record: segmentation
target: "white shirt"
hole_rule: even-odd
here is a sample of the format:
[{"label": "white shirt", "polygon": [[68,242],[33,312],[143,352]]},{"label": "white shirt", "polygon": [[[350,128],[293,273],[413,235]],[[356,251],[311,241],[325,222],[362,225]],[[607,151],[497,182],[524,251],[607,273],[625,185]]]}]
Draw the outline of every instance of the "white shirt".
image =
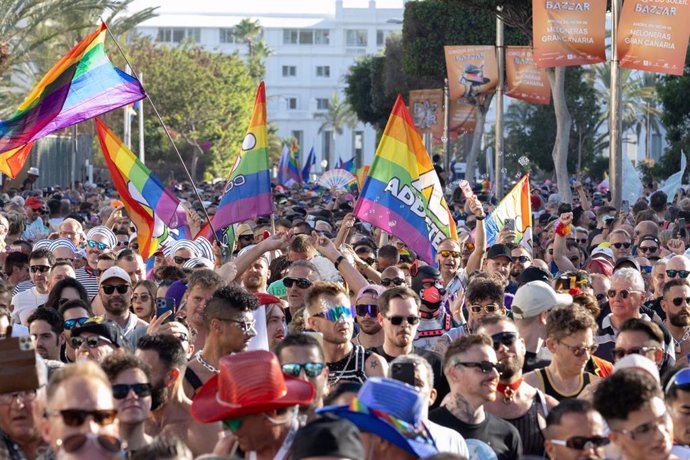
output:
[{"label": "white shirt", "polygon": [[455,454],[465,458],[470,458],[468,447],[462,435],[453,429],[440,425],[428,420],[424,422],[435,441],[439,452],[447,452]]},{"label": "white shirt", "polygon": [[38,293],[36,287],[32,287],[32,288],[14,295],[10,304],[13,306],[12,317],[12,322],[18,324],[27,325],[26,321],[28,318],[38,306],[44,304],[48,298],[48,294],[42,294]]}]

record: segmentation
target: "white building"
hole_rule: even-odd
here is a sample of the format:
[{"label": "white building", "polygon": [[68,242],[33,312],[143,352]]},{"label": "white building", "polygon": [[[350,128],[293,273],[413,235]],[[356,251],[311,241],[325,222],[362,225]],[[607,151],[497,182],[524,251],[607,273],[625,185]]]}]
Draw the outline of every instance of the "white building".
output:
[{"label": "white building", "polygon": [[358,158],[358,166],[371,163],[376,148],[375,130],[370,126],[360,123],[353,129],[346,127],[342,135],[337,135],[333,144],[331,131],[318,132],[323,122],[313,114],[325,111],[334,92],[344,101],[345,74],[358,57],[382,52],[388,34],[401,31],[404,0],[290,0],[255,0],[249,3],[236,1],[200,0],[193,2],[178,0],[136,0],[131,7],[134,12],[148,6],[160,6],[157,16],[139,25],[136,31],[165,43],[174,44],[191,37],[206,49],[231,53],[237,51],[245,55],[248,49],[245,43],[236,43],[233,34],[233,27],[246,18],[258,20],[263,29],[263,39],[272,52],[266,61],[267,116],[269,121],[277,125],[281,137],[295,137],[299,142],[302,162],[313,145],[317,155],[317,165],[325,158],[331,163],[340,157],[345,161],[353,157]]}]

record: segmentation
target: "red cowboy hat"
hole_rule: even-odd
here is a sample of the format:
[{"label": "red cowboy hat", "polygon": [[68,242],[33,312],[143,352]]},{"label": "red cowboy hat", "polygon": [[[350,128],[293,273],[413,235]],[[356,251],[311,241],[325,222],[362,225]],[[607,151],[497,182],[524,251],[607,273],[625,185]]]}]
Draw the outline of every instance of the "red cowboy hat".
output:
[{"label": "red cowboy hat", "polygon": [[208,423],[262,413],[285,407],[309,404],[313,399],[315,391],[311,383],[283,373],[277,358],[273,353],[261,350],[243,352],[221,358],[219,367],[220,371],[204,384],[199,390],[192,403],[191,412],[195,419],[203,423]]},{"label": "red cowboy hat", "polygon": [[259,305],[267,305],[271,304],[280,303],[281,302],[279,298],[273,295],[265,293],[256,293],[255,295],[258,299],[259,301]]}]

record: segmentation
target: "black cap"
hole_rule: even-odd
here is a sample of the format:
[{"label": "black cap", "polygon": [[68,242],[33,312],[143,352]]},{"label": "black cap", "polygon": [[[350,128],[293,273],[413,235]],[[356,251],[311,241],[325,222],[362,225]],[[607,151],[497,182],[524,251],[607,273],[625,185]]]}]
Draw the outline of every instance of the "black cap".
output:
[{"label": "black cap", "polygon": [[629,264],[633,266],[632,268],[634,268],[639,272],[641,272],[641,268],[639,263],[634,257],[630,256],[624,256],[617,259],[614,267],[614,271],[626,264]]},{"label": "black cap", "polygon": [[355,460],[364,458],[364,452],[357,427],[348,420],[329,417],[324,417],[315,420],[297,431],[292,446],[292,460],[299,460],[314,457],[330,457]]},{"label": "black cap", "polygon": [[81,333],[88,332],[96,334],[110,341],[115,347],[120,348],[126,345],[122,330],[118,324],[111,320],[105,320],[99,317],[89,318],[82,326],[73,328],[71,334],[72,337],[78,337]]},{"label": "black cap", "polygon": [[656,236],[649,234],[648,235],[644,235],[639,238],[639,241],[638,246],[644,241],[652,241],[656,243],[658,245],[660,245],[660,241]]},{"label": "black cap", "polygon": [[503,244],[495,244],[489,248],[487,255],[487,259],[494,259],[500,257],[505,257],[512,261],[511,249],[507,245]]},{"label": "black cap", "polygon": [[532,265],[523,270],[521,274],[518,277],[518,285],[521,286],[529,282],[536,281],[542,281],[550,284],[552,279],[551,275],[541,268],[537,266]]}]

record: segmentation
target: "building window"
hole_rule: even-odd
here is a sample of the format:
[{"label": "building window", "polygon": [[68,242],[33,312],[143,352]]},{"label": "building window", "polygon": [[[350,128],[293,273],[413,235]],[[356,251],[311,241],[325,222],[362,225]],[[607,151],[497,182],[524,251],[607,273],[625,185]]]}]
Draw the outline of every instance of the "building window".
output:
[{"label": "building window", "polygon": [[236,43],[236,39],[235,32],[234,28],[219,28],[219,42],[222,44],[231,44]]},{"label": "building window", "polygon": [[316,105],[317,110],[328,110],[330,106],[330,103],[328,98],[316,98]]},{"label": "building window", "polygon": [[296,66],[282,66],[282,76],[285,77],[295,77],[296,75]]},{"label": "building window", "polygon": [[320,45],[329,45],[329,29],[283,29],[283,44],[288,44],[311,45],[315,44]]},{"label": "building window", "polygon": [[196,43],[200,43],[200,28],[158,28],[157,41],[167,43],[180,43],[186,40],[190,40]]},{"label": "building window", "polygon": [[366,47],[368,42],[367,37],[367,29],[360,29],[354,30],[350,30],[346,30],[346,45],[356,47]]},{"label": "building window", "polygon": [[330,66],[317,66],[316,69],[316,76],[319,77],[323,77],[327,78],[330,77]]},{"label": "building window", "polygon": [[301,30],[299,34],[299,44],[303,45],[304,44],[309,45],[313,44],[314,37],[313,30]]},{"label": "building window", "polygon": [[290,110],[296,110],[298,105],[298,101],[297,97],[287,97],[287,109]]},{"label": "building window", "polygon": [[330,42],[329,35],[330,31],[326,29],[317,29],[315,30],[314,31],[314,44],[321,45],[328,45]]},{"label": "building window", "polygon": [[299,35],[299,31],[295,29],[284,29],[283,34],[283,43],[286,44],[296,44],[298,43]]},{"label": "building window", "polygon": [[391,35],[391,31],[385,30],[387,31],[381,30],[377,30],[377,46],[380,47],[385,46],[386,39]]}]

